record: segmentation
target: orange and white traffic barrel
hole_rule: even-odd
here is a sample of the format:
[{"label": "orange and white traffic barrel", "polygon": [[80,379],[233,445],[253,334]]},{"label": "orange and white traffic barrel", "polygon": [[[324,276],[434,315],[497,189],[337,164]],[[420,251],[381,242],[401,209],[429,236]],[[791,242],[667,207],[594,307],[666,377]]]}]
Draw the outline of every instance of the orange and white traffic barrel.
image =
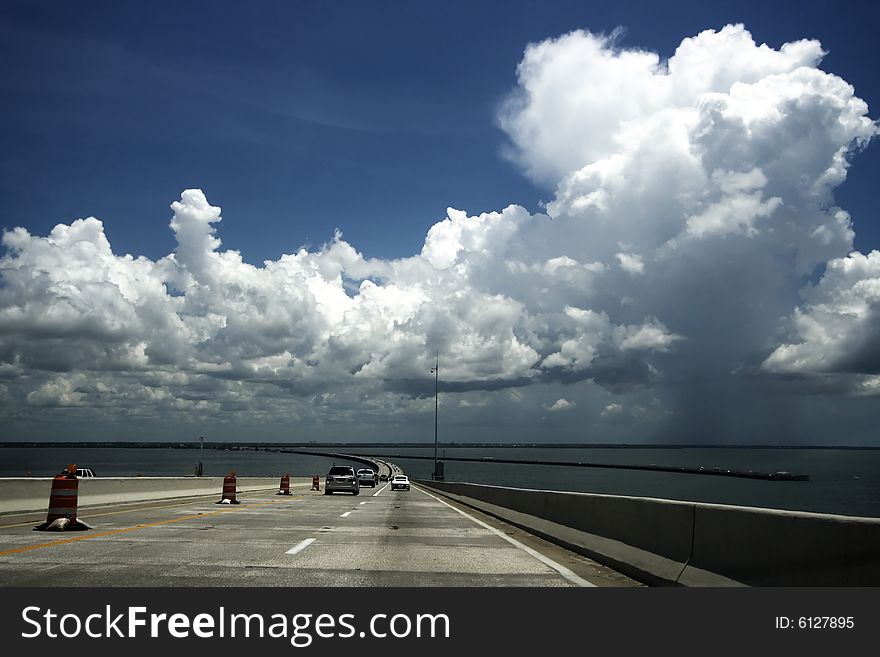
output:
[{"label": "orange and white traffic barrel", "polygon": [[290,495],[290,476],[286,474],[281,477],[279,492],[278,491],[277,495]]},{"label": "orange and white traffic barrel", "polygon": [[36,530],[45,530],[62,531],[92,529],[89,525],[77,519],[78,495],[78,479],[75,474],[76,470],[75,464],[71,464],[67,469],[53,478],[50,496],[46,522],[34,528]]},{"label": "orange and white traffic barrel", "polygon": [[320,491],[320,478],[318,475],[314,475],[312,479],[312,486],[310,490],[315,491]]},{"label": "orange and white traffic barrel", "polygon": [[221,499],[217,504],[239,504],[240,502],[236,500],[236,480],[235,471],[224,477],[222,494]]}]

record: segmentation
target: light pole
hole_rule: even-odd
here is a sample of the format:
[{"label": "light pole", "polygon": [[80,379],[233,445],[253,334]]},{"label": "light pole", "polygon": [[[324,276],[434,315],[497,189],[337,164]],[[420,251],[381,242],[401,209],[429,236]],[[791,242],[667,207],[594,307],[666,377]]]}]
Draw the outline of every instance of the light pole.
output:
[{"label": "light pole", "polygon": [[202,464],[203,450],[204,436],[200,437],[200,449],[199,466],[197,472],[198,472],[198,476],[202,476]]},{"label": "light pole", "polygon": [[434,468],[432,476],[432,480],[443,480],[444,477],[440,470],[438,459],[438,408],[439,386],[439,350],[437,350],[436,357],[436,363],[434,368],[430,371],[435,374],[435,411],[434,434]]}]

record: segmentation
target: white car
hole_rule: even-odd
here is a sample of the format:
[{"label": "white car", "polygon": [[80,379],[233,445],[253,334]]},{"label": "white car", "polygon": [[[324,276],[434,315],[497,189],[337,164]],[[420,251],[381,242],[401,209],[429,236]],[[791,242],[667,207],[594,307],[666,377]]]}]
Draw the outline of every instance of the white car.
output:
[{"label": "white car", "polygon": [[391,480],[391,490],[395,490],[397,489],[410,491],[410,484],[409,480],[407,476],[398,474],[393,476]]}]

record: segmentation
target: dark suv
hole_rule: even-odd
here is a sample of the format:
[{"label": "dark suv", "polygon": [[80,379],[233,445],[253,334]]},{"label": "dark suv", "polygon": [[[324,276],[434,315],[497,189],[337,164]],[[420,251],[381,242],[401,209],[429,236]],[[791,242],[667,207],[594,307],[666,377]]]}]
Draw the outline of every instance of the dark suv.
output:
[{"label": "dark suv", "polygon": [[354,496],[359,494],[359,485],[358,478],[353,467],[347,466],[332,466],[325,480],[325,495],[329,495],[334,492],[341,491],[351,492]]}]

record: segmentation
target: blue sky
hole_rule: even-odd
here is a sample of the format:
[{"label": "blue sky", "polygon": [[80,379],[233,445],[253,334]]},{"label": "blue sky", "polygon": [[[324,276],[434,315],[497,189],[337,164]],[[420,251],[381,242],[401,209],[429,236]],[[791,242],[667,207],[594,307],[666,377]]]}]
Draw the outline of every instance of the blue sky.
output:
[{"label": "blue sky", "polygon": [[[623,26],[621,45],[651,49],[668,57],[684,36],[742,21],[758,41],[774,46],[799,38],[818,38],[828,52],[822,69],[841,74],[872,107],[880,103],[875,35],[880,7],[865,2],[575,2],[186,2],[163,5],[152,2],[6,2],[0,13],[2,61],[0,226],[23,225],[42,235],[57,223],[92,215],[103,219],[115,251],[159,257],[174,249],[167,230],[168,205],[184,188],[197,187],[223,206],[226,219],[219,231],[223,243],[256,264],[302,245],[317,246],[331,238],[335,228],[368,257],[402,257],[418,252],[428,229],[452,206],[477,214],[517,203],[535,212],[554,190],[535,186],[499,154],[506,140],[495,119],[498,104],[516,83],[515,68],[527,44],[580,28],[606,33]],[[873,184],[880,170],[880,156],[875,147],[864,152],[837,196],[858,223],[856,246],[866,250],[880,244],[873,200]]]},{"label": "blue sky", "polygon": [[429,439],[433,428],[433,356],[439,349],[448,439],[624,442],[875,443],[880,370],[880,228],[874,200],[880,164],[875,122],[880,99],[876,37],[880,6],[862,2],[594,2],[560,0],[497,2],[11,2],[0,8],[0,417],[13,439],[71,437],[165,439],[209,432],[214,438],[316,439]]}]

